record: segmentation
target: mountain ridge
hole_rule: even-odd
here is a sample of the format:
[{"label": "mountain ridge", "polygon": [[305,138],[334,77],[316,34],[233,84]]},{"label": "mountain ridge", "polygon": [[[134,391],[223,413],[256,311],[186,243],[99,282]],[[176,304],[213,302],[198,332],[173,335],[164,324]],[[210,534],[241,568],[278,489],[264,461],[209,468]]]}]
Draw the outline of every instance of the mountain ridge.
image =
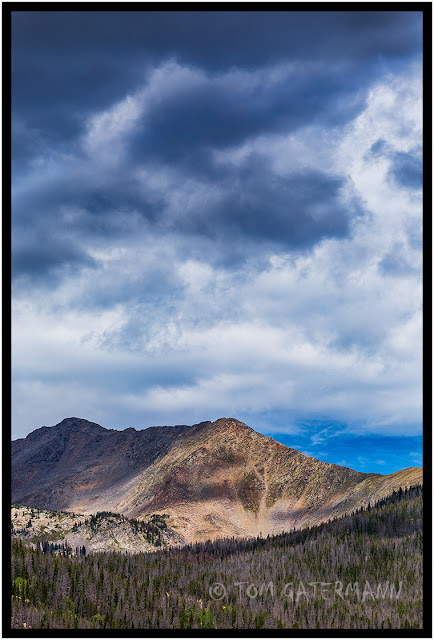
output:
[{"label": "mountain ridge", "polygon": [[141,430],[130,428],[123,430],[107,429],[81,418],[66,418],[56,425],[35,430],[25,438],[12,442],[12,501],[45,508],[84,513],[111,511],[139,519],[150,513],[168,513],[172,524],[188,542],[230,535],[243,536],[274,533],[319,523],[373,502],[398,488],[421,482],[422,468],[412,467],[387,475],[361,472],[317,460],[259,433],[235,418],[226,418],[189,425],[151,427]]}]

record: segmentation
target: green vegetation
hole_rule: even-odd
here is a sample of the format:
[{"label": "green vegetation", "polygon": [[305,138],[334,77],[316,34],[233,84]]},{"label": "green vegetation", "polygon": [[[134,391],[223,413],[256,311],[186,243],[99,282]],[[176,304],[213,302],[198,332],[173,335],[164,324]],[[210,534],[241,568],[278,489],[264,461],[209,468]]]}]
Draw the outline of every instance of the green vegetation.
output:
[{"label": "green vegetation", "polygon": [[[164,520],[170,516],[165,514],[161,515],[155,514],[151,515],[148,521],[141,521],[134,519],[125,518],[123,515],[107,511],[97,513],[84,520],[84,525],[90,528],[93,533],[96,533],[100,527],[121,522],[129,525],[133,533],[143,535],[144,540],[155,547],[160,547],[164,543],[162,534],[167,528],[167,524]],[[80,525],[74,525],[73,530],[77,531]]]},{"label": "green vegetation", "polygon": [[[50,527],[38,521],[39,515],[43,510],[38,510],[38,514],[34,520],[27,520],[24,526],[18,527],[11,521],[11,533],[17,538],[23,539],[33,543],[56,542],[63,540],[67,534],[81,532],[86,539],[88,532],[91,539],[99,532],[105,534],[115,525],[121,525],[124,530],[129,530],[137,537],[141,537],[144,549],[148,546],[159,547],[165,546],[164,534],[170,531],[166,522],[170,515],[164,514],[148,514],[147,522],[127,518],[120,514],[107,511],[97,513],[88,517],[84,516],[67,528],[64,520],[63,525],[57,522],[59,513],[46,510],[42,513],[49,521]],[[34,511],[29,507],[22,507],[26,518],[28,513]],[[67,514],[70,520],[74,518],[74,514]]]},{"label": "green vegetation", "polygon": [[[82,549],[72,549],[46,542],[34,549],[21,539],[12,542],[12,628],[70,629],[335,629],[417,629],[422,627],[422,486],[417,486],[405,491],[401,490],[374,505],[342,518],[313,528],[246,540],[226,539],[136,555],[117,552],[84,554]],[[318,582],[331,583],[335,597],[325,598],[311,586]],[[224,591],[209,591],[217,583],[224,586]],[[342,584],[341,595],[336,595],[336,582]],[[102,514],[97,514],[92,521],[96,527]],[[163,516],[155,516],[155,522],[165,521]],[[306,592],[299,595],[301,582]],[[372,593],[365,596],[367,583]],[[109,513],[110,518],[123,517]]]}]

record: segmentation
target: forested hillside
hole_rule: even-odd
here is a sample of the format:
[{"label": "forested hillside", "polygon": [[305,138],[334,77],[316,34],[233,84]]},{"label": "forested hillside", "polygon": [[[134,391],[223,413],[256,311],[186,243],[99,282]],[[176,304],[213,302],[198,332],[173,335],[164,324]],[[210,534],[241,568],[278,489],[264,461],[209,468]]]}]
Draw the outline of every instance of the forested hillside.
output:
[{"label": "forested hillside", "polygon": [[215,628],[219,629],[302,628],[390,629],[422,627],[422,486],[415,486],[408,490],[398,492],[368,508],[320,526],[270,537],[245,540],[229,539],[192,545],[149,553],[131,554],[107,552],[88,555],[33,548],[20,539],[12,542],[12,628],[142,629],[155,628]]}]

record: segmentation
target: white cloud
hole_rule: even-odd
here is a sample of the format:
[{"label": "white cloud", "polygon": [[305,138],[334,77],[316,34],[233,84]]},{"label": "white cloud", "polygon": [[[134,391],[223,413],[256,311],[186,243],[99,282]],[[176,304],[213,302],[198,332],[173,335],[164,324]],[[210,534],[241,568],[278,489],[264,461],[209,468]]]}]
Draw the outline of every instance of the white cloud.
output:
[{"label": "white cloud", "polygon": [[128,96],[120,102],[104,112],[90,117],[88,125],[88,130],[83,142],[85,149],[91,153],[99,152],[105,148],[108,153],[113,150],[113,146],[121,143],[125,136],[134,131],[143,112],[143,106],[140,94],[136,96]]}]

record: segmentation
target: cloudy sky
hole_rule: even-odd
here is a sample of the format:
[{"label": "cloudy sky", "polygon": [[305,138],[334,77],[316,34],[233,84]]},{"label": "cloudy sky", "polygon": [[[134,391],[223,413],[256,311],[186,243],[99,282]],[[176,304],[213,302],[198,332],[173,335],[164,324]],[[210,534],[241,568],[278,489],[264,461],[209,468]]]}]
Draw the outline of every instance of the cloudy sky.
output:
[{"label": "cloudy sky", "polygon": [[79,12],[12,12],[12,115],[13,438],[22,437],[39,426],[55,424],[67,416],[83,417],[111,428],[191,423],[224,416],[238,418],[258,430],[311,455],[366,471],[388,472],[421,464],[422,66],[422,14],[418,12]]}]

